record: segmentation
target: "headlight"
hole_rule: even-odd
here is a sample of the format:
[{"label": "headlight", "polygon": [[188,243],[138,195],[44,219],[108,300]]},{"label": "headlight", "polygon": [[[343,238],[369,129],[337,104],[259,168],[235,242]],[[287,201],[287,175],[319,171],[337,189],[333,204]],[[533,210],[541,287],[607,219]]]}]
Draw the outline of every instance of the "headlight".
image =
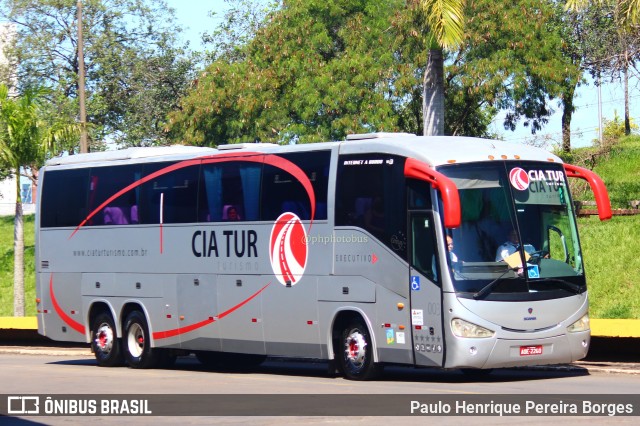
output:
[{"label": "headlight", "polygon": [[488,338],[493,336],[494,332],[490,330],[472,323],[465,321],[461,319],[456,318],[451,321],[452,330],[455,336],[467,338]]},{"label": "headlight", "polygon": [[590,329],[590,322],[589,315],[587,312],[586,314],[582,316],[579,320],[567,327],[567,331],[571,333],[586,331]]}]

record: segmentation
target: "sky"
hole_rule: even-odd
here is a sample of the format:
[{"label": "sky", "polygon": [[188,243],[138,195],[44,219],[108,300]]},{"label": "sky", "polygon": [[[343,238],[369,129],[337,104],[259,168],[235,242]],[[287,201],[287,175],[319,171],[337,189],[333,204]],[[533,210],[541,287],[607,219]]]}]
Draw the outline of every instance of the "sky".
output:
[{"label": "sky", "polygon": [[[201,48],[201,33],[210,31],[221,21],[225,11],[228,7],[228,3],[223,0],[167,0],[168,5],[175,9],[178,22],[183,26],[187,28],[183,34],[184,39],[190,41],[192,49],[197,50]],[[578,88],[574,100],[576,110],[572,118],[572,147],[579,147],[590,146],[593,140],[598,138],[599,119],[598,108],[598,89],[590,79],[588,84]],[[553,101],[552,106],[556,112],[550,119],[549,123],[533,137],[529,129],[520,124],[515,131],[505,130],[502,124],[504,114],[499,114],[490,126],[490,131],[501,136],[504,140],[522,143],[531,141],[532,139],[549,141],[546,145],[549,149],[554,145],[560,145],[562,140],[561,125],[562,109]],[[612,121],[615,111],[622,120],[624,116],[624,96],[621,82],[603,84],[600,89],[602,110],[602,117]],[[630,109],[630,114],[635,123],[640,125],[640,80],[635,76],[629,83]],[[217,11],[217,17],[208,16],[211,11]]]}]

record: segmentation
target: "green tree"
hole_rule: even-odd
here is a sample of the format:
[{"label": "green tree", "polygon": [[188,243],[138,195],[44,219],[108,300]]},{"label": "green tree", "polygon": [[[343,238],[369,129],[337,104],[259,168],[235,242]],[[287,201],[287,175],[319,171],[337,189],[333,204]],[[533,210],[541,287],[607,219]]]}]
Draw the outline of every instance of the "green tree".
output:
[{"label": "green tree", "polygon": [[380,2],[373,0],[294,0],[269,13],[264,24],[240,52],[236,50],[232,57],[222,56],[205,69],[192,92],[182,100],[181,110],[171,116],[172,132],[183,142],[204,145],[260,140],[287,143],[293,141],[306,142],[341,139],[348,133],[368,131],[399,131],[395,101],[400,102],[394,92],[397,73],[393,49],[395,37],[389,20],[401,6],[401,1]]},{"label": "green tree", "polygon": [[[455,135],[488,136],[488,127],[499,109],[505,111],[504,127],[512,131],[521,120],[534,134],[545,125],[553,112],[553,101],[563,94],[561,83],[571,78],[575,70],[562,54],[563,38],[555,26],[556,10],[552,1],[524,0],[497,3],[487,0],[478,0],[466,3],[465,14],[464,40],[457,49],[445,52],[444,82],[445,86],[445,134]],[[415,58],[413,66],[422,73],[425,47],[423,34],[431,30],[421,17],[422,10],[409,10],[396,22],[400,40],[399,55],[403,58]],[[420,112],[413,102],[410,123],[420,122],[416,114]],[[415,86],[410,92],[415,100],[420,98]],[[421,85],[420,76],[416,75],[414,81]],[[423,130],[419,127],[409,130],[419,133]]]},{"label": "green tree", "polygon": [[628,136],[631,132],[629,98],[629,73],[634,67],[640,56],[640,0],[567,0],[565,7],[569,13],[587,17],[590,22],[595,22],[599,25],[585,26],[585,37],[586,43],[590,50],[585,51],[584,56],[585,67],[599,84],[603,76],[607,76],[613,80],[622,79],[624,86],[624,111],[625,131]]},{"label": "green tree", "polygon": [[[181,29],[175,22],[173,9],[168,8],[164,0],[83,0],[83,22],[84,54],[86,67],[87,121],[92,124],[90,137],[95,150],[106,138],[128,145],[143,145],[165,141],[164,122],[167,112],[175,108],[180,97],[185,91],[192,78],[193,58],[188,57],[184,46],[178,46],[178,38]],[[78,81],[76,0],[4,0],[0,7],[0,16],[15,25],[16,35],[9,39],[5,53],[11,62],[5,68],[4,81],[17,81],[19,88],[41,85],[50,89],[49,100],[57,106],[57,113],[77,118],[78,108]]]},{"label": "green tree", "polygon": [[[244,19],[242,26],[225,25],[225,35],[219,55],[200,77],[192,93],[183,100],[180,110],[171,116],[172,134],[185,143],[211,144],[257,140],[286,142],[297,138],[301,141],[336,140],[351,132],[396,131],[423,133],[423,81],[429,54],[427,33],[431,31],[419,2],[387,2],[383,5],[371,0],[344,5],[345,1],[297,1],[289,2],[268,14],[262,23],[251,26],[257,32],[249,38]],[[524,0],[497,4],[489,0],[477,0],[466,5],[465,13],[472,18],[467,21],[463,42],[456,50],[445,50],[445,134],[489,137],[488,127],[498,110],[508,110],[505,126],[512,130],[521,119],[536,132],[546,123],[553,110],[551,103],[562,93],[560,83],[572,75],[573,69],[561,53],[562,38],[553,26],[554,9],[552,1]],[[246,16],[236,11],[231,17]],[[233,36],[236,30],[244,37]],[[236,44],[227,42],[242,39]]]},{"label": "green tree", "polygon": [[[604,118],[603,121],[603,141],[605,145],[611,145],[618,141],[621,138],[626,135],[626,123],[618,114],[616,110],[614,110],[614,116],[611,120]],[[638,129],[638,125],[632,120],[630,120],[629,126],[632,131],[636,131]],[[596,139],[593,141],[596,146],[600,145],[600,140]]]},{"label": "green tree", "polygon": [[640,0],[566,0],[565,9],[578,10],[586,9],[589,4],[609,4],[613,3],[619,12],[620,21],[623,26],[638,24],[640,20]]},{"label": "green tree", "polygon": [[48,153],[63,145],[71,139],[77,139],[78,132],[75,124],[61,122],[49,123],[43,120],[43,114],[45,110],[43,103],[45,91],[37,89],[28,89],[18,98],[10,98],[8,86],[0,83],[0,168],[10,171],[16,182],[16,200],[14,224],[14,316],[24,316],[25,303],[24,298],[24,252],[23,215],[20,185],[20,176],[22,168],[29,168],[36,170],[41,166]]},{"label": "green tree", "polygon": [[[210,32],[202,34],[202,41],[206,49],[205,56],[208,63],[221,59],[231,62],[239,61],[245,59],[247,53],[246,48],[251,42],[260,28],[268,23],[266,16],[278,9],[279,0],[224,0],[228,6],[217,27]],[[217,13],[212,12],[209,17],[218,18]]]}]

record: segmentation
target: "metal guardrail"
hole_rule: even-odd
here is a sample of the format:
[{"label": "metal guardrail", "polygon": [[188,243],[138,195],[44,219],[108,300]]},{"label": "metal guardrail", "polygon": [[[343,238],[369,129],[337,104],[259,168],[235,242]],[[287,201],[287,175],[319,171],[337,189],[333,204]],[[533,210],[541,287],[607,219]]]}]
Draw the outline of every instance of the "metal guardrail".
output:
[{"label": "metal guardrail", "polygon": [[[585,217],[594,215],[598,215],[598,212],[595,201],[574,201],[576,213],[579,217]],[[636,215],[640,214],[640,200],[633,200],[628,202],[630,208],[626,209],[620,208],[616,209],[612,209],[612,214],[615,216],[623,216]]]}]

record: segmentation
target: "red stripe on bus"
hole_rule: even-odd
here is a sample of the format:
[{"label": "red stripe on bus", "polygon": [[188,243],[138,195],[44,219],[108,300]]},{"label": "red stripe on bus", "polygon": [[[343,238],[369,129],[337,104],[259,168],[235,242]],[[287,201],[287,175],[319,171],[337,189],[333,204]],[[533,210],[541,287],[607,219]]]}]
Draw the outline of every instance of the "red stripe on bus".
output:
[{"label": "red stripe on bus", "polygon": [[257,296],[269,286],[272,283],[270,282],[248,298],[224,312],[197,323],[175,329],[156,332],[152,334],[154,339],[162,339],[172,337],[193,331],[203,327],[223,318],[237,310],[246,304]]},{"label": "red stripe on bus", "polygon": [[166,167],[148,175],[120,190],[106,200],[89,214],[75,229],[69,237],[70,239],[88,222],[99,212],[110,203],[122,195],[151,180],[159,176],[193,165],[240,161],[252,162],[264,164],[268,164],[281,169],[289,173],[297,179],[303,186],[309,198],[311,206],[311,212],[309,230],[314,220],[316,205],[315,194],[311,182],[303,170],[294,163],[286,159],[273,154],[264,154],[249,152],[247,153],[233,153],[222,155],[206,156],[179,162]]},{"label": "red stripe on bus", "polygon": [[49,289],[52,303],[56,312],[64,322],[70,326],[73,329],[81,334],[85,334],[85,328],[84,326],[67,315],[58,303],[54,293],[53,286],[53,274],[50,274],[50,287]]}]

